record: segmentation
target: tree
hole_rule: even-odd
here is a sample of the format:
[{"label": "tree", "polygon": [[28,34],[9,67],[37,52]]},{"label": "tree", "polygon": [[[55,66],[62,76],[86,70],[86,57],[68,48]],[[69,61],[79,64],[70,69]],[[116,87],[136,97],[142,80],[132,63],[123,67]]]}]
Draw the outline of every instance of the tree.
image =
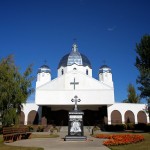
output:
[{"label": "tree", "polygon": [[31,83],[32,82],[34,78],[31,76],[32,70],[32,65],[29,65],[23,74],[22,75],[19,71],[19,68],[15,65],[14,60],[12,55],[7,56],[9,57],[3,58],[0,62],[0,111],[2,119],[2,122],[3,126],[9,126],[18,122],[19,114],[21,113],[22,105],[24,102],[25,104],[28,97],[34,90]]},{"label": "tree", "polygon": [[140,103],[140,98],[136,93],[136,91],[133,85],[131,84],[129,84],[127,89],[128,93],[128,98],[122,102],[126,103]]},{"label": "tree", "polygon": [[140,96],[142,98],[146,98],[147,101],[150,101],[150,35],[144,35],[141,39],[140,43],[138,44],[136,44],[136,53],[137,53],[135,66],[136,66],[139,72],[139,76],[137,78],[137,82],[139,85],[138,89],[139,89],[141,93]]}]

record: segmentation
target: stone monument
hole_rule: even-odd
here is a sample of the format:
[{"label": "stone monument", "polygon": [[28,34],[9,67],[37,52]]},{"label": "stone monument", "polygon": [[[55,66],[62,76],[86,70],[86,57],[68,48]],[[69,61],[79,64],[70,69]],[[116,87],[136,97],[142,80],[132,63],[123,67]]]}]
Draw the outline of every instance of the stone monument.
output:
[{"label": "stone monument", "polygon": [[70,111],[69,114],[68,129],[68,134],[65,138],[64,140],[67,141],[84,141],[88,138],[85,136],[84,137],[83,124],[83,118],[84,112],[79,110],[78,111],[77,102],[80,102],[81,100],[77,98],[79,97],[75,96],[73,97],[75,98],[70,101],[75,102],[75,105],[74,110]]}]

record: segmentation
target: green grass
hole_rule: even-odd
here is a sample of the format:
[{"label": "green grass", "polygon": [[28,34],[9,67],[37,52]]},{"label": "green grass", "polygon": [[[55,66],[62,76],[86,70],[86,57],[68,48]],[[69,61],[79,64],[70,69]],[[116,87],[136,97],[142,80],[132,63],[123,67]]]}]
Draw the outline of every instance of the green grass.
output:
[{"label": "green grass", "polygon": [[[11,146],[5,145],[3,142],[3,138],[1,134],[0,136],[0,150],[45,150],[42,148],[28,147],[21,147],[19,146],[20,147],[15,146]],[[54,135],[56,134],[52,135],[44,135],[36,134],[32,134],[31,138],[54,138],[58,137],[58,135]]]},{"label": "green grass", "polygon": [[135,144],[131,144],[119,146],[110,146],[109,148],[112,150],[150,150],[150,133],[139,133],[142,134],[145,138],[145,140],[141,142]]},{"label": "green grass", "polygon": [[42,134],[33,134],[32,133],[31,138],[56,138],[60,136],[56,134],[50,134],[46,135]]}]

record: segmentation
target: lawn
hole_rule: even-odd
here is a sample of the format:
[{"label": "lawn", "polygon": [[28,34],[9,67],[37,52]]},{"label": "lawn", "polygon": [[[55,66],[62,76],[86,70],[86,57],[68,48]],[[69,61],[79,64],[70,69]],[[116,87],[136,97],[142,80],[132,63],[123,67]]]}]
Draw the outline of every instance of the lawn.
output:
[{"label": "lawn", "polygon": [[56,134],[45,134],[47,135],[43,134],[33,134],[32,133],[31,138],[56,138],[60,136]]},{"label": "lawn", "polygon": [[140,134],[144,135],[145,139],[144,141],[134,144],[131,144],[119,146],[110,146],[109,148],[112,150],[150,150],[150,133],[142,133]]},{"label": "lawn", "polygon": [[[45,150],[42,148],[37,148],[33,147],[35,148],[31,147],[32,148],[28,147],[19,147],[21,146],[17,147],[15,146],[11,146],[5,145],[3,142],[3,138],[1,134],[0,137],[0,150]],[[59,136],[57,135],[44,135],[36,134],[32,134],[31,138],[54,138]]]}]

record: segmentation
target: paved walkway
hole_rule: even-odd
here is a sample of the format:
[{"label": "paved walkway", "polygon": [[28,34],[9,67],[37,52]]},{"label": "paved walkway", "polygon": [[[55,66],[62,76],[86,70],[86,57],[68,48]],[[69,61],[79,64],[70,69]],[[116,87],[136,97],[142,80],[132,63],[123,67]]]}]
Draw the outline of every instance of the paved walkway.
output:
[{"label": "paved walkway", "polygon": [[[28,147],[41,147],[45,149],[43,150],[76,150],[80,149],[85,150],[110,150],[110,149],[102,145],[103,140],[102,139],[98,139],[91,137],[88,134],[87,137],[87,141],[64,141],[65,133],[60,133],[60,137],[56,138],[38,138],[23,140],[18,141],[11,143],[7,143],[7,145],[19,146]],[[40,133],[43,134],[45,133]]]}]

